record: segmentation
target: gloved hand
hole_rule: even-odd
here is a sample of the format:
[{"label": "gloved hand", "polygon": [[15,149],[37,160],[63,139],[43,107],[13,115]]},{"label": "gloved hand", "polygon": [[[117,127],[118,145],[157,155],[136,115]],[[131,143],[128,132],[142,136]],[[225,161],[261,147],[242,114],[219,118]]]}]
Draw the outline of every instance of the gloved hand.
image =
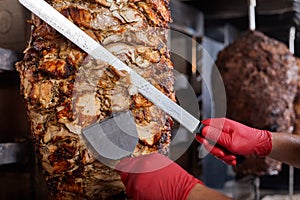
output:
[{"label": "gloved hand", "polygon": [[242,124],[226,118],[213,118],[201,121],[206,126],[202,129],[202,133],[196,134],[196,139],[201,143],[202,143],[207,150],[218,158],[231,165],[236,165],[237,161],[235,155],[250,156],[254,155],[257,156],[267,156],[271,152],[272,148],[272,144],[271,133],[265,130],[261,130],[249,127]]},{"label": "gloved hand", "polygon": [[123,182],[126,188],[127,195],[135,200],[137,199],[150,200],[163,200],[161,199],[170,200],[185,200],[193,187],[198,183],[202,184],[202,182],[189,174],[178,165],[166,157],[162,155],[157,153],[153,153],[148,155],[140,156],[136,158],[126,158],[121,160],[120,163],[116,166],[116,170],[120,172],[122,182]]}]

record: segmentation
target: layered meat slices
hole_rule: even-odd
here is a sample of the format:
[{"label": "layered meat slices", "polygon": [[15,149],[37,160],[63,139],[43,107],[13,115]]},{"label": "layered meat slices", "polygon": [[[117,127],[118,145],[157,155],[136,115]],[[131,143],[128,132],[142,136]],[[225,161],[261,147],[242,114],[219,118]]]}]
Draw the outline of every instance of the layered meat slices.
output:
[{"label": "layered meat slices", "polygon": [[[31,20],[32,27],[31,38],[22,61],[16,65],[21,79],[21,92],[24,97],[31,125],[32,135],[37,155],[42,166],[49,193],[50,199],[102,199],[122,197],[124,187],[121,182],[118,173],[96,160],[87,148],[81,137],[81,129],[92,123],[103,120],[115,112],[127,110],[132,111],[138,129],[140,141],[133,155],[138,155],[156,151],[167,152],[169,143],[172,119],[167,115],[138,93],[136,89],[130,84],[129,78],[116,71],[105,63],[93,59],[37,17],[33,16]],[[47,0],[51,5],[88,34],[149,81],[173,100],[175,100],[173,89],[174,77],[172,71],[172,65],[167,47],[167,28],[170,17],[168,6],[168,1],[156,0]]]}]

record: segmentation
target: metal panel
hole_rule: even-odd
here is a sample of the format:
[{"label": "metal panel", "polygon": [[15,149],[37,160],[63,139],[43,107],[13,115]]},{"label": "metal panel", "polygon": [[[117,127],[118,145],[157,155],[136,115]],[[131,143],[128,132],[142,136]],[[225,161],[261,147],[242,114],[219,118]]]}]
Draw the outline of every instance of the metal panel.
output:
[{"label": "metal panel", "polygon": [[[218,18],[224,18],[242,16],[246,16],[248,11],[247,10],[247,0],[226,0],[228,1],[220,0],[177,0],[177,1],[192,5],[203,11],[207,14],[218,15]],[[290,0],[257,0],[257,5],[256,9],[258,14],[279,14],[294,11],[298,11],[294,5],[295,3],[299,3],[299,1],[295,0],[294,1]]]},{"label": "metal panel", "polygon": [[6,49],[0,48],[0,72],[1,70],[10,71],[14,71],[15,69],[15,65],[14,67],[15,62],[19,60],[21,56],[14,51]]},{"label": "metal panel", "polygon": [[0,47],[2,48],[11,49],[18,52],[22,52],[25,48],[26,44],[26,42],[29,38],[29,31],[30,25],[26,22],[26,18],[28,19],[29,12],[16,0],[0,0]]},{"label": "metal panel", "polygon": [[203,36],[204,32],[204,17],[202,12],[198,9],[194,7],[192,7],[178,1],[171,1],[170,3],[170,7],[172,15],[173,23],[170,24],[171,28],[184,33],[191,36],[199,37]]},{"label": "metal panel", "polygon": [[7,164],[17,163],[20,162],[24,162],[28,156],[26,156],[27,149],[27,145],[24,143],[0,143],[0,165]]}]

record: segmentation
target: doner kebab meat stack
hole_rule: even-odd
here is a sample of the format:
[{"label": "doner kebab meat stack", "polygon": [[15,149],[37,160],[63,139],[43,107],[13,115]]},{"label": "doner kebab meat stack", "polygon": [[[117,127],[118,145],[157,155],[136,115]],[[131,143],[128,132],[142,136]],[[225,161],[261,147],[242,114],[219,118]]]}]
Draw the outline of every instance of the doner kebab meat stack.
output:
[{"label": "doner kebab meat stack", "polygon": [[[24,59],[16,65],[21,81],[21,91],[26,106],[36,152],[42,167],[47,185],[50,199],[113,199],[124,198],[124,187],[117,172],[101,163],[93,156],[82,139],[81,129],[91,124],[105,119],[115,112],[131,110],[138,130],[139,138],[139,143],[134,152],[133,156],[155,152],[167,153],[170,140],[171,127],[173,122],[171,118],[138,93],[136,89],[130,84],[130,79],[121,75],[102,61],[93,59],[40,19],[33,15],[30,21],[32,27],[30,40],[28,46],[24,52]],[[167,0],[48,0],[47,2],[94,39],[103,45],[111,52],[141,75],[171,99],[175,101],[173,85],[174,81],[173,68],[167,46],[167,30],[170,17]]]}]

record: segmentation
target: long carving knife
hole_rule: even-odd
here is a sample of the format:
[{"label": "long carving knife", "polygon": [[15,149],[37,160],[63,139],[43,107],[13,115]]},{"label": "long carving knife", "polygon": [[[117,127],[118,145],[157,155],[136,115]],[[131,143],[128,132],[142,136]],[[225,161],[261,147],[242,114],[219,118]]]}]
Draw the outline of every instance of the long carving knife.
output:
[{"label": "long carving knife", "polygon": [[[122,71],[126,71],[130,76],[131,82],[138,90],[142,95],[171,116],[192,133],[197,133],[202,127],[200,121],[182,108],[166,96],[115,56],[88,35],[51,6],[43,0],[19,0],[20,3],[59,32],[91,56],[96,59],[102,60],[112,66],[117,70]],[[82,131],[85,137],[97,153],[103,154],[102,156],[112,159],[118,159],[132,153],[138,142],[138,138],[132,118],[129,112],[125,113],[126,114],[117,115],[113,121],[116,126],[124,122],[125,119],[130,118],[132,119],[128,120],[129,125],[123,125],[130,134],[127,134],[127,143],[119,137],[114,136],[123,130],[117,129],[114,132],[110,127],[114,126],[111,120],[105,120],[104,122],[100,122],[101,126],[93,124]],[[117,148],[112,148],[108,145],[102,145],[107,138],[110,138],[106,141],[111,140],[117,140],[114,146]],[[109,153],[102,153],[109,149]],[[110,136],[106,136],[107,132],[111,134]],[[108,130],[103,130],[106,126]],[[118,147],[121,151],[117,151]],[[121,122],[116,124],[115,122]]]}]

